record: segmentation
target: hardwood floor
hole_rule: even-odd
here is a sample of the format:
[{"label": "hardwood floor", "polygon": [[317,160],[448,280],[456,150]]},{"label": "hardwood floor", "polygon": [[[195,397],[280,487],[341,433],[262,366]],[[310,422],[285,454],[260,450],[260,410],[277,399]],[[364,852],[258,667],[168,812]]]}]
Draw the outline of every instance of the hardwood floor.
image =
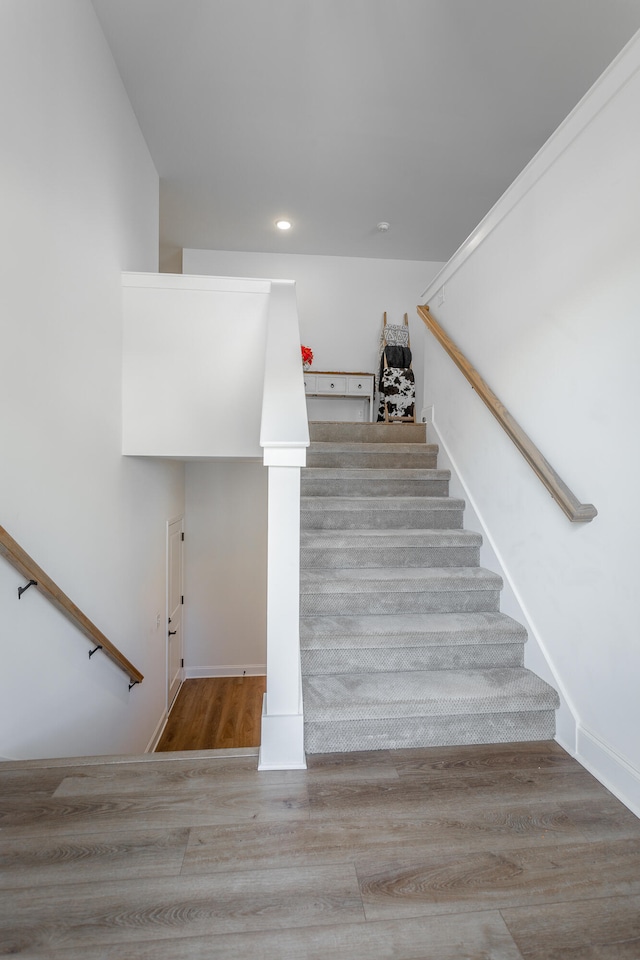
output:
[{"label": "hardwood floor", "polygon": [[165,729],[156,748],[156,752],[191,750],[222,749],[259,746],[263,694],[266,688],[266,677],[262,676],[190,679],[184,681],[172,709]]},{"label": "hardwood floor", "polygon": [[309,757],[309,770],[257,772],[257,750],[240,748],[235,755],[197,751],[140,757],[6,763],[0,766],[0,955],[72,960],[209,960],[213,958],[404,960],[634,960],[640,959],[640,821],[554,742]]}]

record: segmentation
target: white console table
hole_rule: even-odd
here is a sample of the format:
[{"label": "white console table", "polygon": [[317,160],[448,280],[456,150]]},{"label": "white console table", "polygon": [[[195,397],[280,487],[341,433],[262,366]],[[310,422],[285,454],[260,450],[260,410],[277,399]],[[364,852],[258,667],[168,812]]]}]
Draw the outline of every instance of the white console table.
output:
[{"label": "white console table", "polygon": [[374,411],[374,373],[348,372],[305,371],[304,378],[306,396],[316,398],[336,397],[341,398],[365,400],[369,400],[369,420],[373,423]]}]

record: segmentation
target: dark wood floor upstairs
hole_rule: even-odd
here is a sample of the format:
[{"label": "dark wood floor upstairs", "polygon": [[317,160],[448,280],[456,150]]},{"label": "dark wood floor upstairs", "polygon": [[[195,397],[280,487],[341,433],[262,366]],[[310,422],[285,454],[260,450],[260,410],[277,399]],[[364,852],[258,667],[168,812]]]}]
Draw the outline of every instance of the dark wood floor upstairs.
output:
[{"label": "dark wood floor upstairs", "polygon": [[213,958],[406,960],[637,960],[640,956],[640,821],[554,743],[544,743],[320,756],[311,757],[309,770],[257,773],[255,749],[229,754],[195,752],[97,761],[6,763],[0,767],[0,955],[73,960],[206,960]]}]

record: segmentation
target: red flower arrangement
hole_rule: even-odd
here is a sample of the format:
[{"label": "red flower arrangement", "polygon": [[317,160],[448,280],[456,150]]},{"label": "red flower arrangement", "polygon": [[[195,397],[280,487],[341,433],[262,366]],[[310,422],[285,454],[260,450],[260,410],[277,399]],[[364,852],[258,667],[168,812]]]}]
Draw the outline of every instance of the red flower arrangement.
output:
[{"label": "red flower arrangement", "polygon": [[313,353],[311,349],[307,346],[301,345],[301,354],[302,358],[303,366],[311,366],[313,359]]}]

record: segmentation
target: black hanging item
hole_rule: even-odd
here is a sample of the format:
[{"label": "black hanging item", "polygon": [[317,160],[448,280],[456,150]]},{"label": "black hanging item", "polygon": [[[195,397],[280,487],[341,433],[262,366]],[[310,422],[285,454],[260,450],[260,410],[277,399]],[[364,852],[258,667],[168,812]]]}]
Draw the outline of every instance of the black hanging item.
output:
[{"label": "black hanging item", "polygon": [[415,422],[415,399],[416,393],[409,334],[408,316],[405,312],[402,324],[388,324],[386,311],[383,316],[383,327],[380,342],[380,349],[378,379],[379,402],[377,420],[384,423],[401,422]]}]

